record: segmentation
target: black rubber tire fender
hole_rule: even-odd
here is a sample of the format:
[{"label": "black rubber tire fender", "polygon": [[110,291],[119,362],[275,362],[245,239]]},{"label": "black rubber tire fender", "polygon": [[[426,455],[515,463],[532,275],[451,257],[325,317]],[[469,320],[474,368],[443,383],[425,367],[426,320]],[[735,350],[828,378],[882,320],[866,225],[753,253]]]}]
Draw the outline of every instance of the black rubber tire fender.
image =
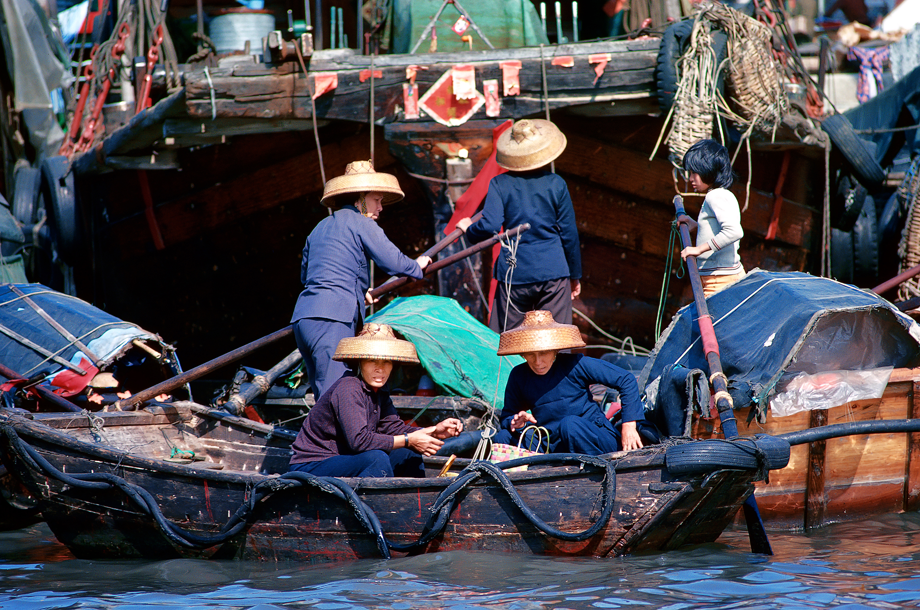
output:
[{"label": "black rubber tire fender", "polygon": [[854,226],[853,233],[854,282],[859,286],[868,287],[878,284],[879,264],[879,250],[877,212],[874,197],[866,196],[863,208]]},{"label": "black rubber tire fender", "polygon": [[851,231],[860,215],[868,192],[866,188],[848,174],[842,174],[837,182],[836,193],[832,200],[830,213],[831,227],[843,231]]},{"label": "black rubber tire fender", "polygon": [[859,181],[870,186],[880,185],[885,179],[884,170],[875,158],[870,143],[862,139],[858,136],[849,120],[843,114],[834,114],[825,118],[821,124],[822,129],[827,133],[835,147],[841,152]]},{"label": "black rubber tire fender", "polygon": [[74,264],[79,250],[80,228],[73,176],[68,159],[64,156],[53,156],[45,159],[42,164],[42,180],[41,193],[45,206],[54,244],[62,260],[68,264]]},{"label": "black rubber tire fender", "polygon": [[28,165],[17,166],[14,175],[12,211],[14,218],[24,225],[33,225],[37,220],[36,216],[41,185],[41,171]]},{"label": "black rubber tire fender", "polygon": [[665,463],[669,473],[677,476],[703,474],[721,469],[732,469],[755,470],[760,466],[754,445],[763,452],[767,468],[773,470],[784,468],[788,464],[790,455],[790,446],[787,441],[770,435],[759,434],[751,437],[741,437],[729,440],[722,439],[700,440],[668,447],[666,451]]},{"label": "black rubber tire fender", "polygon": [[667,113],[673,104],[679,83],[677,68],[677,62],[683,53],[692,30],[694,21],[690,18],[672,24],[667,27],[661,40],[657,56],[655,70],[655,80],[657,88],[659,107],[663,113]]},{"label": "black rubber tire fender", "polygon": [[831,228],[831,276],[838,281],[845,283],[852,284],[854,280],[854,261],[853,238],[852,232],[847,232]]}]

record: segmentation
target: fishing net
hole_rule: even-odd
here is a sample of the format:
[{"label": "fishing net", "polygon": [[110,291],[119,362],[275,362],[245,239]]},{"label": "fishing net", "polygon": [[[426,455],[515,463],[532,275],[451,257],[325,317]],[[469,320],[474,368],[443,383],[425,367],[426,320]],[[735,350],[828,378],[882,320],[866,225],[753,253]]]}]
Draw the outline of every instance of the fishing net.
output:
[{"label": "fishing net", "polygon": [[501,412],[505,388],[511,368],[525,361],[519,355],[497,357],[499,335],[474,318],[453,299],[428,295],[397,298],[366,321],[388,324],[414,344],[422,365],[434,382],[448,394],[477,399]]}]

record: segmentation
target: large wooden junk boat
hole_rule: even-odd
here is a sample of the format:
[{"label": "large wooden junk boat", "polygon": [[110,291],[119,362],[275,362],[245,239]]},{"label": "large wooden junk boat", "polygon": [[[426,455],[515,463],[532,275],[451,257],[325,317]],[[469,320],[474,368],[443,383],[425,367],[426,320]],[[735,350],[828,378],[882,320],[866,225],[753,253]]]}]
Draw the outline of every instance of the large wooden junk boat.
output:
[{"label": "large wooden junk boat", "polygon": [[[178,402],[127,412],[92,414],[25,414],[0,409],[0,455],[34,500],[51,530],[78,558],[180,557],[323,561],[341,561],[453,550],[602,557],[715,541],[753,490],[753,481],[786,464],[790,446],[778,438],[735,443],[735,460],[718,464],[707,461],[713,441],[692,441],[600,457],[553,454],[496,464],[466,460],[447,477],[435,476],[448,468],[444,458],[432,458],[430,479],[337,479],[286,472],[293,433],[192,403]],[[524,472],[503,472],[521,463],[530,464]],[[758,449],[767,457],[755,458]]]},{"label": "large wooden junk boat", "polygon": [[[304,238],[327,211],[318,203],[324,182],[352,160],[371,157],[379,170],[395,173],[408,196],[382,215],[380,225],[403,251],[416,254],[435,241],[452,213],[452,205],[490,157],[494,131],[510,119],[548,116],[565,131],[569,148],[554,164],[572,194],[582,244],[584,292],[576,306],[605,330],[651,346],[667,255],[675,185],[668,156],[686,134],[663,140],[675,96],[676,63],[687,44],[689,29],[670,30],[667,20],[685,17],[673,2],[647,3],[652,25],[619,37],[577,36],[599,17],[582,12],[574,22],[567,2],[559,18],[547,17],[548,36],[536,14],[541,3],[515,3],[518,12],[504,20],[494,3],[396,2],[412,15],[411,27],[401,34],[410,42],[383,48],[382,32],[399,24],[376,13],[357,20],[351,4],[310,2],[306,14],[293,9],[291,28],[275,5],[278,29],[252,41],[250,52],[214,52],[205,46],[182,62],[179,28],[160,30],[133,13],[113,14],[112,36],[98,48],[88,88],[77,88],[70,107],[83,109],[82,116],[67,115],[69,131],[43,153],[25,158],[12,181],[25,235],[43,235],[33,250],[32,279],[72,292],[118,315],[161,330],[167,340],[182,337],[185,356],[200,362],[286,322],[298,290],[298,264]],[[824,134],[802,105],[787,102],[782,84],[812,87],[793,61],[762,64],[756,72],[783,94],[768,125],[742,119],[720,122],[722,132],[739,154],[736,165],[745,232],[744,265],[781,270],[818,270],[824,190],[807,177],[825,175]],[[486,316],[478,285],[488,281],[489,257],[472,269],[442,275],[437,286],[415,283],[407,293],[432,292],[455,298],[480,320]],[[319,33],[331,7],[349,40],[368,40],[358,48],[345,48]],[[126,73],[117,66],[126,44],[148,59]],[[461,37],[450,30],[463,8],[474,25]],[[664,310],[673,313],[688,295],[672,289],[666,294]],[[784,43],[775,52],[791,59],[797,55],[790,35],[780,28]],[[190,6],[174,1],[167,15],[178,19],[193,12]],[[207,3],[199,7],[199,23],[219,9]],[[159,16],[160,2],[144,1],[148,16]],[[529,22],[526,36],[505,35]],[[597,336],[582,318],[576,318],[586,334]],[[300,28],[306,15],[314,30]],[[157,299],[137,297],[155,291]]]}]

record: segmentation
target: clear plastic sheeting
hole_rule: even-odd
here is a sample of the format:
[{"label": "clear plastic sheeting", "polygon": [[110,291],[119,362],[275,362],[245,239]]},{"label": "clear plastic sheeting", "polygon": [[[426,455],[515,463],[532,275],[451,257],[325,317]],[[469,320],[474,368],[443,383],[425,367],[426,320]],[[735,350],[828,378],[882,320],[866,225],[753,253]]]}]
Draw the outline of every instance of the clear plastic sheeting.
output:
[{"label": "clear plastic sheeting", "polygon": [[511,368],[525,361],[519,356],[497,356],[499,335],[474,318],[453,299],[425,295],[396,299],[367,320],[372,322],[388,324],[414,344],[423,367],[437,385],[451,395],[479,399],[501,411],[505,388]]},{"label": "clear plastic sheeting", "polygon": [[892,366],[862,371],[830,371],[814,374],[801,374],[792,378],[781,392],[777,393],[770,401],[771,411],[774,416],[783,417],[807,410],[826,409],[862,400],[875,400],[880,399],[886,387],[892,371]]},{"label": "clear plastic sheeting", "polygon": [[[920,359],[920,326],[876,294],[828,279],[795,272],[788,273],[770,272],[754,269],[742,280],[708,298],[707,303],[718,342],[722,367],[728,379],[728,388],[736,409],[756,403],[760,419],[765,417],[769,398],[796,374],[814,375],[830,371],[859,371],[887,367],[915,366]],[[695,303],[680,309],[659,340],[639,378],[641,388],[661,375],[666,366],[677,364],[693,369],[709,370],[701,342]]]},{"label": "clear plastic sheeting", "polygon": [[0,28],[7,71],[13,79],[13,105],[15,110],[22,113],[31,145],[45,156],[54,155],[60,147],[64,134],[54,115],[51,92],[73,81],[70,71],[65,69],[60,57],[69,57],[59,35],[51,29],[44,12],[35,0],[0,0],[5,27]]}]

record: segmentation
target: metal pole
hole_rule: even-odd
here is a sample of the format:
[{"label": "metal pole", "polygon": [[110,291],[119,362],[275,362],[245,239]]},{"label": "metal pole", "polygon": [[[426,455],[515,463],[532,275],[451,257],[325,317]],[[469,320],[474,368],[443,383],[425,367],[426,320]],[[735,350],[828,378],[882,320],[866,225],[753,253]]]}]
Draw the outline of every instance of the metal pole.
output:
[{"label": "metal pole", "polygon": [[356,45],[358,49],[358,54],[363,54],[363,39],[364,41],[363,26],[364,22],[363,17],[363,4],[362,0],[357,0],[356,5],[356,22],[357,34]]}]

